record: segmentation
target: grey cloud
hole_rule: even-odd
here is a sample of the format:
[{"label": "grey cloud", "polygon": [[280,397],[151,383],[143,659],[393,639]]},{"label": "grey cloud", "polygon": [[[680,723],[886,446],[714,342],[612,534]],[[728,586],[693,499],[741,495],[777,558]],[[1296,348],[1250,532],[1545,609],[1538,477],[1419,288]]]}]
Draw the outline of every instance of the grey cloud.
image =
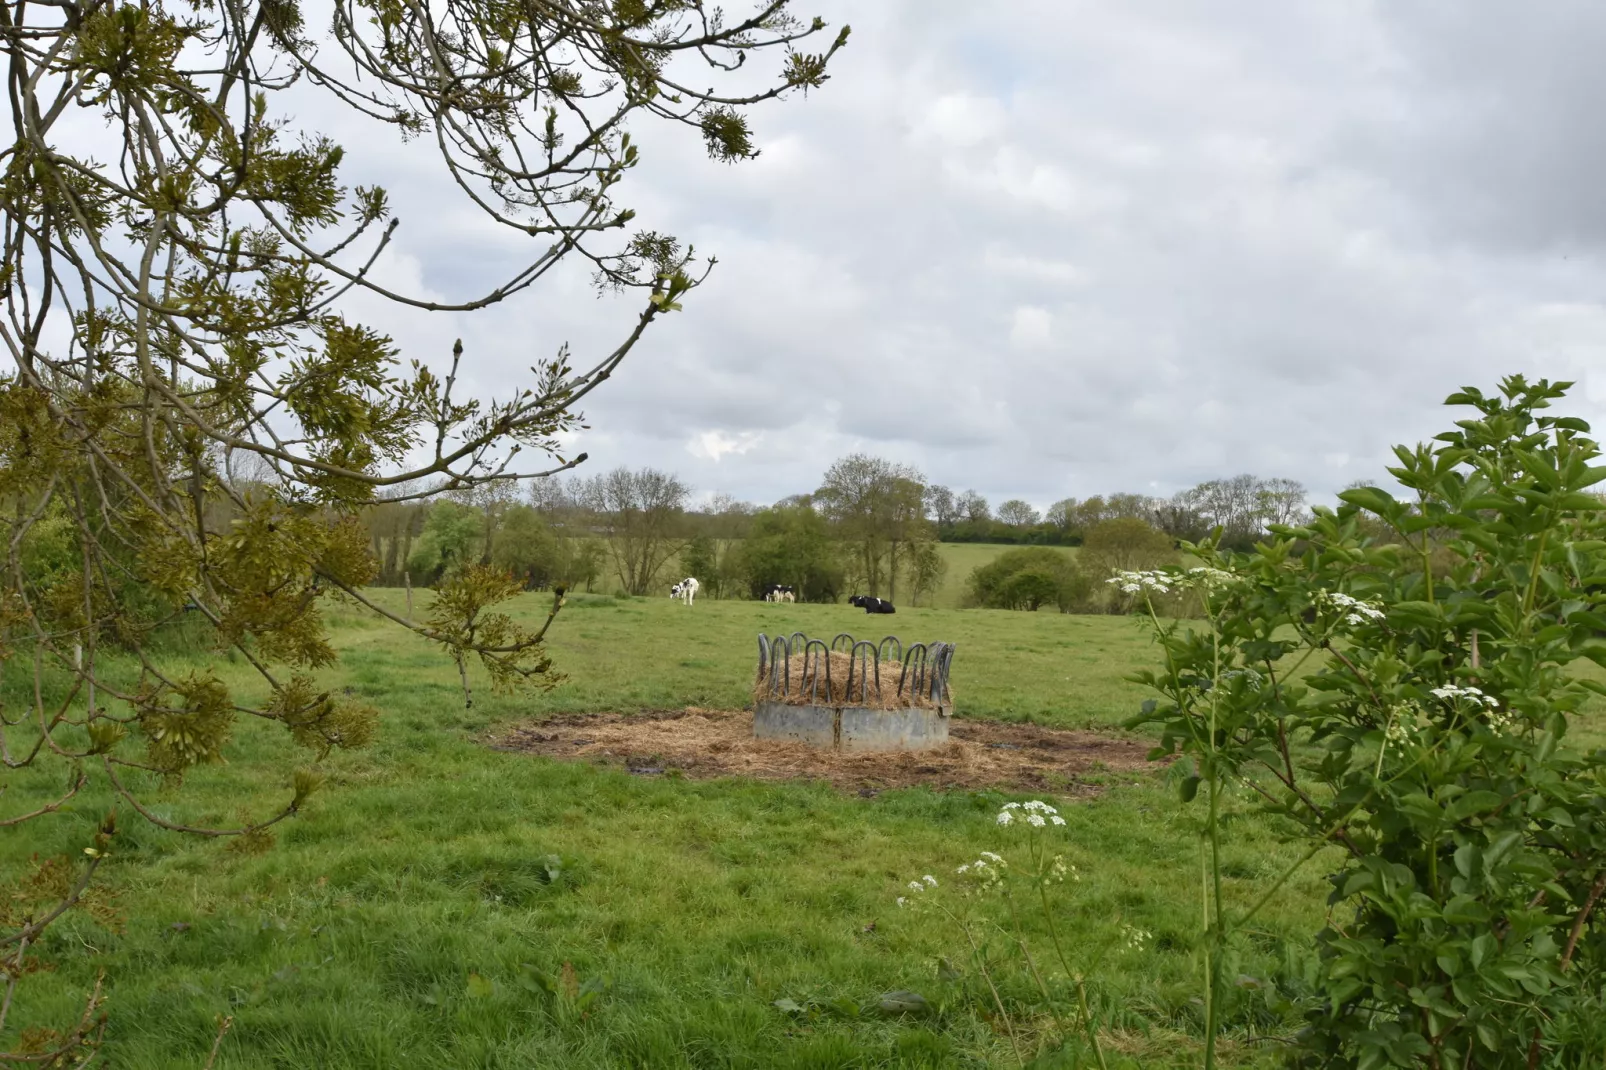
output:
[{"label": "grey cloud", "polygon": [[[823,90],[753,115],[766,154],[737,168],[712,164],[687,132],[641,128],[644,164],[623,186],[643,225],[680,234],[722,261],[707,287],[650,332],[617,378],[586,403],[594,430],[578,442],[598,463],[672,467],[697,486],[766,502],[811,487],[834,457],[859,448],[917,465],[936,481],[1037,503],[1122,489],[1172,490],[1240,470],[1298,478],[1320,493],[1383,470],[1391,443],[1429,437],[1452,418],[1438,404],[1452,389],[1513,371],[1582,378],[1606,341],[1601,239],[1606,212],[1592,188],[1606,133],[1589,115],[1602,74],[1588,51],[1605,16],[1580,2],[1466,14],[1458,5],[1233,5],[1151,0],[1115,5],[1044,0],[1007,5],[831,2],[816,7],[856,33]],[[634,305],[593,295],[582,270],[567,270],[545,287],[475,317],[387,314],[399,339],[437,355],[460,333],[470,347],[469,381],[480,389],[510,389],[525,366],[568,340],[580,357],[609,349],[628,327]],[[461,209],[421,145],[353,162],[384,174],[406,219],[392,266],[438,292],[460,294],[496,280],[532,248]],[[1598,416],[1606,385],[1598,376],[1573,398],[1576,412]]]}]

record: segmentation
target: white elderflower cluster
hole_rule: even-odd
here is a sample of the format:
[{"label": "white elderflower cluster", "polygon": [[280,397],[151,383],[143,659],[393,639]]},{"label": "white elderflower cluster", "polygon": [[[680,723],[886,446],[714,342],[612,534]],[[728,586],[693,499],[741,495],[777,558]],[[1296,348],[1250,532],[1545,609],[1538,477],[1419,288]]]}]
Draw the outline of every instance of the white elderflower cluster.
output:
[{"label": "white elderflower cluster", "polygon": [[1121,925],[1121,937],[1126,950],[1137,952],[1143,950],[1153,938],[1152,933],[1143,929],[1128,925]]},{"label": "white elderflower cluster", "polygon": [[1032,800],[1025,803],[1014,802],[1006,803],[997,816],[995,821],[1001,826],[1009,826],[1018,818],[1033,827],[1043,827],[1050,824],[1061,827],[1067,823],[1058,814],[1056,808],[1045,802],[1038,800]]},{"label": "white elderflower cluster", "polygon": [[1220,588],[1240,581],[1241,577],[1229,572],[1216,568],[1204,566],[1199,566],[1188,569],[1186,575],[1190,585],[1205,588]]},{"label": "white elderflower cluster", "polygon": [[1475,686],[1445,685],[1437,688],[1431,689],[1430,693],[1441,700],[1452,703],[1464,701],[1475,706],[1481,706],[1491,709],[1498,708],[1499,702],[1492,696],[1487,695]]},{"label": "white elderflower cluster", "polygon": [[1316,595],[1317,601],[1338,611],[1342,616],[1344,622],[1351,625],[1359,625],[1384,620],[1385,614],[1380,603],[1364,601],[1343,593],[1323,590]]},{"label": "white elderflower cluster", "polygon": [[1073,882],[1077,882],[1081,879],[1077,868],[1073,865],[1066,863],[1062,855],[1055,855],[1047,872],[1043,879],[1045,884],[1054,883],[1063,883],[1068,879]]},{"label": "white elderflower cluster", "polygon": [[1176,577],[1169,573],[1158,570],[1135,571],[1121,570],[1110,577],[1107,582],[1118,587],[1122,591],[1128,593],[1151,592],[1164,595],[1170,593],[1176,584]]}]

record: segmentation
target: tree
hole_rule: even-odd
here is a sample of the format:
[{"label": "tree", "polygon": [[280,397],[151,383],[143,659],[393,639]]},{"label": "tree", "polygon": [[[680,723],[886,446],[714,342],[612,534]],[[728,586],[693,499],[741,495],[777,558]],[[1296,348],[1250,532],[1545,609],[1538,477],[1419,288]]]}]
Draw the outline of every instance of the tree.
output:
[{"label": "tree", "polygon": [[632,595],[645,595],[656,581],[662,566],[682,548],[677,534],[689,489],[671,474],[652,469],[630,470],[622,467],[584,482],[580,497],[592,514],[625,590]]},{"label": "tree", "polygon": [[474,509],[450,500],[433,503],[424,522],[422,531],[407,562],[407,569],[424,584],[433,584],[456,569],[479,560],[484,528],[483,517]]},{"label": "tree", "polygon": [[807,503],[776,506],[755,514],[751,534],[740,547],[732,572],[744,577],[751,597],[759,599],[771,584],[786,584],[795,588],[801,600],[811,602],[833,602],[840,596],[844,577],[827,521]]},{"label": "tree", "polygon": [[720,597],[721,581],[717,548],[712,538],[705,534],[700,534],[689,540],[681,554],[681,568],[687,575],[698,579],[707,596],[714,598]]},{"label": "tree", "polygon": [[1027,502],[1020,499],[1011,499],[1000,505],[997,512],[998,521],[1010,526],[1023,529],[1031,527],[1041,522],[1041,515]]},{"label": "tree", "polygon": [[940,585],[948,569],[948,563],[935,540],[927,539],[913,544],[908,555],[909,585],[912,602],[917,605],[922,597],[933,593]]},{"label": "tree", "polygon": [[940,529],[947,529],[960,520],[963,514],[957,498],[947,486],[933,485],[926,488],[926,512]]},{"label": "tree", "polygon": [[895,593],[900,545],[924,533],[924,478],[915,469],[863,454],[853,454],[834,463],[825,474],[821,488],[813,495],[823,515],[831,522],[839,538],[852,547],[853,579],[864,584],[870,594],[879,595],[884,589],[891,598]]},{"label": "tree", "polygon": [[1066,611],[1085,596],[1087,585],[1076,564],[1067,552],[1046,547],[1034,547],[1007,551],[992,561],[973,570],[968,583],[968,600],[975,606],[1033,611],[1045,605],[1057,605]]},{"label": "tree", "polygon": [[[540,638],[492,608],[517,590],[489,569],[464,568],[427,622],[406,622],[361,593],[376,568],[358,512],[380,493],[430,476],[455,489],[569,468],[556,435],[579,424],[576,404],[613,375],[654,320],[677,309],[704,274],[674,236],[628,228],[633,214],[617,202],[619,183],[640,158],[630,119],[650,116],[694,130],[717,161],[756,155],[745,108],[820,83],[847,30],[817,54],[801,47],[823,24],[797,21],[782,0],[728,23],[701,2],[604,4],[557,0],[517,9],[475,0],[439,5],[333,3],[332,33],[322,41],[293,0],[188,5],[64,0],[0,7],[13,139],[0,149],[0,339],[15,369],[0,376],[0,645],[26,662],[72,674],[80,686],[59,719],[40,705],[37,723],[88,741],[88,772],[151,821],[176,823],[136,803],[153,767],[170,778],[221,756],[243,699],[209,671],[170,676],[143,658],[137,687],[111,685],[106,658],[140,646],[186,605],[259,674],[266,699],[250,711],[279,723],[313,755],[372,736],[373,709],[318,685],[316,673],[333,659],[319,616],[324,599],[339,591],[441,646],[461,669],[472,656],[498,686],[549,679]],[[343,151],[318,122],[376,122],[437,149],[468,202],[536,245],[526,264],[486,293],[436,301],[379,285],[368,270],[395,232],[385,190],[342,185]],[[440,371],[345,312],[350,291],[426,309],[467,312],[519,295],[573,256],[589,264],[599,284],[641,297],[616,344],[576,365],[564,346],[496,401],[464,397],[460,344]],[[60,508],[70,520],[80,564],[70,575],[41,581],[18,568],[19,548],[32,528]],[[78,1063],[96,1034],[98,993],[81,1020],[27,1060]],[[54,910],[46,905],[6,937],[5,973],[15,985]],[[75,890],[93,878],[114,833],[109,823],[69,868]],[[252,836],[301,807],[315,779],[303,776],[281,813],[223,833]],[[35,764],[85,754],[77,741],[25,749]],[[232,459],[255,454],[265,466],[249,488],[229,477]],[[781,60],[776,76],[748,76],[768,55]]]},{"label": "tree", "polygon": [[516,504],[506,507],[501,520],[499,535],[489,556],[489,563],[521,580],[527,589],[545,589],[558,579],[559,549],[557,540],[537,511],[529,505]]},{"label": "tree", "polygon": [[[1140,519],[1125,517],[1103,521],[1093,526],[1086,534],[1079,559],[1082,569],[1096,583],[1100,583],[1119,571],[1136,571],[1156,568],[1174,562],[1177,552],[1171,538]],[[1108,605],[1112,612],[1125,612],[1133,606],[1133,600],[1128,597],[1112,597]]]},{"label": "tree", "polygon": [[966,489],[958,498],[956,504],[959,511],[965,519],[973,523],[984,523],[992,518],[987,500],[975,491]]},{"label": "tree", "polygon": [[1045,513],[1044,520],[1050,525],[1063,537],[1068,537],[1073,534],[1081,534],[1077,519],[1077,499],[1067,498],[1054,502]]}]

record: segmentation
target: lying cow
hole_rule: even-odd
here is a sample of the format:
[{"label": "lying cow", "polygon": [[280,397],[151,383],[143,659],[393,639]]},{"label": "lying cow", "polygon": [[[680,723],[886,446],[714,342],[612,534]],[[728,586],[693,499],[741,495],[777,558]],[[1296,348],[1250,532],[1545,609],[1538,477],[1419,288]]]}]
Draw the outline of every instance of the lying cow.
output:
[{"label": "lying cow", "polygon": [[699,582],[694,578],[687,578],[675,584],[671,589],[670,598],[683,600],[687,606],[692,605],[696,593],[699,588]]},{"label": "lying cow", "polygon": [[864,609],[867,614],[892,614],[896,612],[894,605],[890,602],[873,596],[854,595],[849,600],[850,604]]}]

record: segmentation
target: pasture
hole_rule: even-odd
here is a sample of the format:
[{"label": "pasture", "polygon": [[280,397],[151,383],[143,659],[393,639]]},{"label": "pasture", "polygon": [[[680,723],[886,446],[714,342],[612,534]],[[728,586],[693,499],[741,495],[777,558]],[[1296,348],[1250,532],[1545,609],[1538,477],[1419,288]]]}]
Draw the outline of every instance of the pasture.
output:
[{"label": "pasture", "polygon": [[[234,1017],[217,1067],[890,1067],[1015,1065],[958,933],[894,906],[905,882],[1010,846],[991,818],[1011,793],[904,788],[861,797],[818,782],[682,778],[496,751],[485,744],[498,731],[556,714],[740,707],[747,699],[759,632],[860,633],[955,641],[956,715],[1079,728],[1116,726],[1144,696],[1121,678],[1154,656],[1145,633],[1129,618],[918,609],[871,621],[850,607],[576,596],[554,625],[550,650],[569,680],[546,694],[506,698],[481,689],[467,710],[451,663],[417,639],[343,608],[331,615],[342,657],[334,677],[384,711],[378,743],[326,762],[326,786],[267,849],[254,852],[159,830],[125,813],[104,880],[132,921],[118,932],[76,913],[48,931],[43,951],[60,968],[22,988],[21,1021],[70,1015],[100,969],[110,987],[107,1065],[135,1068],[202,1065],[221,1014]],[[1093,774],[1064,805],[1063,851],[1082,879],[1064,886],[1061,926],[1105,1020],[1107,1047],[1129,1066],[1192,1066],[1199,1050],[1198,840],[1163,771]],[[1227,1050],[1232,1065],[1271,1065],[1291,1017],[1325,891],[1319,860],[1302,869],[1239,947]],[[282,803],[291,756],[283,734],[255,722],[238,726],[229,767],[204,769],[170,800],[152,780],[140,788],[163,816],[200,823]],[[1241,908],[1294,857],[1267,823],[1237,799],[1224,894]],[[103,794],[77,799],[53,820],[24,825],[6,838],[7,859],[79,851],[111,800]],[[922,993],[932,1013],[891,1017],[875,1010],[879,994],[900,988]],[[7,810],[25,810],[57,788],[13,775]],[[1029,979],[1008,971],[997,978],[1005,1002],[1029,1006]],[[1123,923],[1152,931],[1154,942],[1136,953],[1117,946]],[[1075,1044],[1039,1065],[1082,1066]],[[546,596],[523,595],[517,611],[544,614]],[[219,675],[244,683],[243,665],[222,659]],[[1023,1021],[1028,1039],[1047,1022]],[[399,608],[400,591],[377,595]]]}]

